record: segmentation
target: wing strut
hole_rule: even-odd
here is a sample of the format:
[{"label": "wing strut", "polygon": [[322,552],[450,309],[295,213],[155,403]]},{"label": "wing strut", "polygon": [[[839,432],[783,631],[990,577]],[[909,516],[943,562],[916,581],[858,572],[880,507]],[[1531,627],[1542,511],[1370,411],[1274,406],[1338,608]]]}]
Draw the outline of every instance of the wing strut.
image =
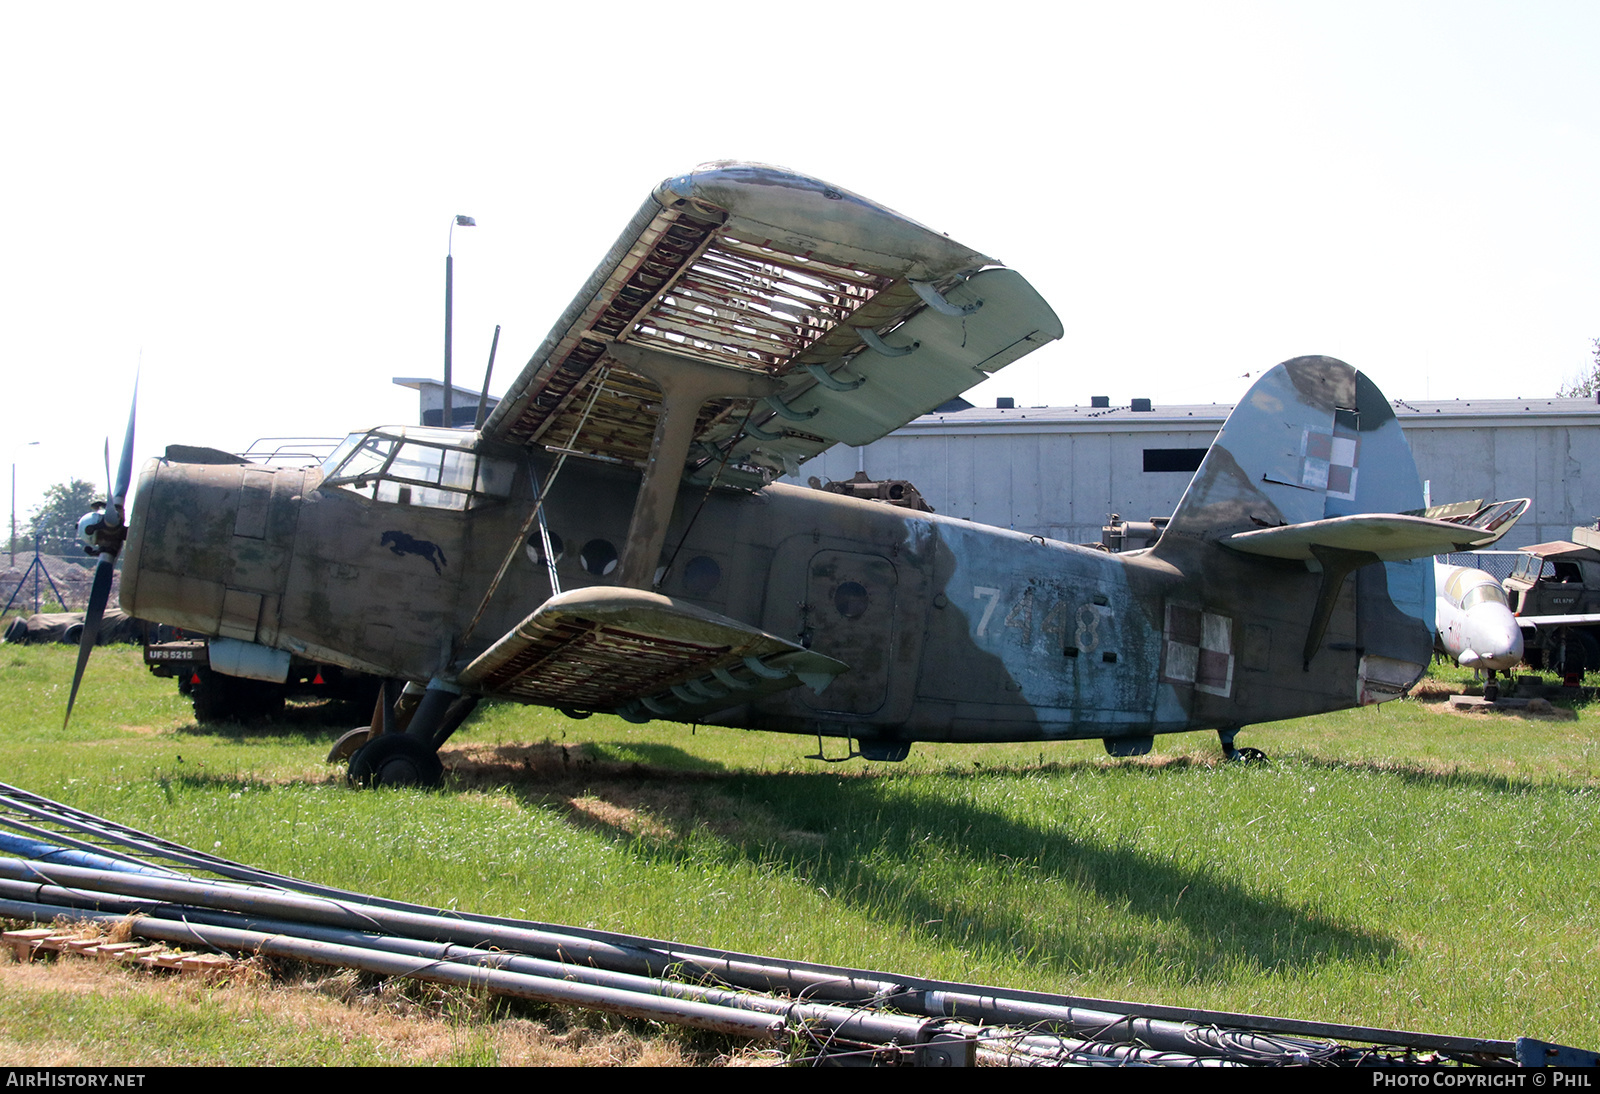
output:
[{"label": "wing strut", "polygon": [[649,592],[664,545],[701,405],[713,398],[755,399],[771,396],[779,390],[779,384],[769,376],[716,365],[683,356],[629,344],[611,343],[607,351],[615,360],[651,379],[664,395],[625,543],[618,585]]}]

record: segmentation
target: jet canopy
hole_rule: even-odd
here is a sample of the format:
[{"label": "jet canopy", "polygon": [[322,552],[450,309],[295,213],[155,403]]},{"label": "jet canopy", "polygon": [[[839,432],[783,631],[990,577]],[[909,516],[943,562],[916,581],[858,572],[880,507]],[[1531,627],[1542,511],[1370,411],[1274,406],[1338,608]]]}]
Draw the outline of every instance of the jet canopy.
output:
[{"label": "jet canopy", "polygon": [[384,426],[349,435],[322,464],[323,486],[342,488],[377,501],[454,510],[480,507],[510,494],[516,464],[510,459],[487,456],[474,450],[480,437],[474,432],[413,426]]}]

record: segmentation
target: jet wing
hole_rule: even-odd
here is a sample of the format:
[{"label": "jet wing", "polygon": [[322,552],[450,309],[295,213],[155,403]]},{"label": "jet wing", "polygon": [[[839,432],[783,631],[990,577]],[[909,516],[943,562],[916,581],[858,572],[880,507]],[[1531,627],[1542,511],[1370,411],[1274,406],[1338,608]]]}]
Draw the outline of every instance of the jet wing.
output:
[{"label": "jet wing", "polygon": [[920,224],[848,191],[773,167],[720,161],[661,184],[642,207],[509,389],[483,427],[489,438],[644,467],[662,402],[657,385],[608,351],[613,342],[661,352],[771,380],[771,394],[760,398],[714,398],[700,406],[687,470],[732,485],[754,486],[839,442],[863,445],[931,410],[1063,332],[1059,318],[1020,275]]},{"label": "jet wing", "polygon": [[848,665],[729,618],[659,594],[621,588],[594,587],[556,595],[476,659],[459,676],[460,684],[493,695],[567,709],[613,711],[637,721],[659,716],[687,722],[804,683],[819,693]]},{"label": "jet wing", "polygon": [[1576,614],[1554,615],[1513,616],[1520,626],[1530,627],[1592,626],[1600,623],[1600,613],[1578,613]]}]

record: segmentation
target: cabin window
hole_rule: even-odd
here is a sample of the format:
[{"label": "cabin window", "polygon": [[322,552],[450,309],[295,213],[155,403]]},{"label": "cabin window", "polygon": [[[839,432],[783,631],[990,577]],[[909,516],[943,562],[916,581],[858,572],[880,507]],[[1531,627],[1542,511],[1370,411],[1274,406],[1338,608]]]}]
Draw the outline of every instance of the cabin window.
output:
[{"label": "cabin window", "polygon": [[605,576],[610,574],[617,568],[619,557],[616,549],[609,541],[602,539],[594,539],[585,544],[579,556],[581,565],[585,571],[596,576]]},{"label": "cabin window", "polygon": [[[544,555],[542,538],[540,532],[535,531],[526,538],[525,547],[527,557],[535,564],[542,567],[547,564]],[[553,532],[549,532],[549,537],[554,560],[559,563],[564,554],[564,543],[560,536]]]},{"label": "cabin window", "polygon": [[706,597],[720,584],[721,572],[720,565],[709,556],[694,556],[687,564],[684,571],[683,582],[686,591],[689,595],[697,597]]},{"label": "cabin window", "polygon": [[350,436],[323,462],[323,485],[350,490],[379,502],[463,511],[509,495],[516,464],[510,459],[482,455],[471,448],[477,434],[415,427],[385,427]]},{"label": "cabin window", "polygon": [[866,613],[869,601],[867,589],[858,582],[847,581],[837,587],[834,598],[836,609],[839,615],[847,619],[858,619]]}]

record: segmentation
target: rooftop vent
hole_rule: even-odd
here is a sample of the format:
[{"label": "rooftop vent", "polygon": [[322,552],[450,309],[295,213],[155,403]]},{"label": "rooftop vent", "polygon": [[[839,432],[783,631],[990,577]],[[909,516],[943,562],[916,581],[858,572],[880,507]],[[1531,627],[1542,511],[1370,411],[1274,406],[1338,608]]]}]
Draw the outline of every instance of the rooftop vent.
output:
[{"label": "rooftop vent", "polygon": [[1015,405],[1015,400],[1011,397],[999,397],[996,401],[996,409],[1014,409]]},{"label": "rooftop vent", "polygon": [[1109,408],[1110,401],[1108,396],[1091,396],[1091,408]]},{"label": "rooftop vent", "polygon": [[1131,411],[1136,412],[1152,412],[1152,404],[1150,398],[1135,398],[1131,400]]}]

